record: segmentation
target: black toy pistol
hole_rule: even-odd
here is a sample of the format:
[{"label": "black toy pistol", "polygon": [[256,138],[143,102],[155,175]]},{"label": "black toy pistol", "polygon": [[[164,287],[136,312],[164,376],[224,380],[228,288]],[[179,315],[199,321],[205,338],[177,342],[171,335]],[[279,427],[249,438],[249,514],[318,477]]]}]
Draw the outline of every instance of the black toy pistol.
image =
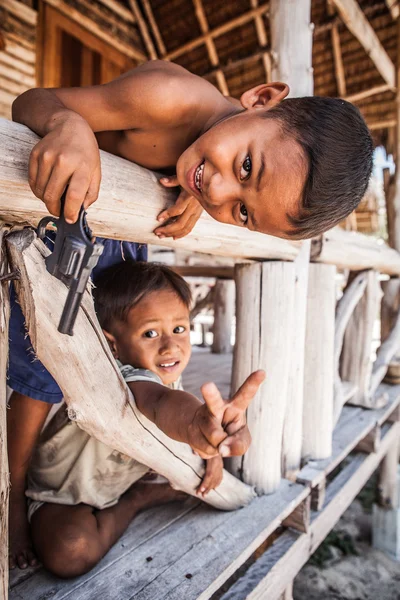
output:
[{"label": "black toy pistol", "polygon": [[46,227],[49,223],[54,223],[57,228],[54,250],[45,260],[47,271],[60,280],[67,286],[69,290],[58,327],[58,331],[72,336],[74,325],[85,289],[91,272],[103,251],[103,245],[92,238],[92,233],[87,223],[85,209],[81,207],[77,222],[73,224],[68,224],[64,217],[65,191],[61,199],[61,211],[58,219],[51,216],[43,218],[39,223],[37,229],[37,234],[40,239],[44,239]]}]

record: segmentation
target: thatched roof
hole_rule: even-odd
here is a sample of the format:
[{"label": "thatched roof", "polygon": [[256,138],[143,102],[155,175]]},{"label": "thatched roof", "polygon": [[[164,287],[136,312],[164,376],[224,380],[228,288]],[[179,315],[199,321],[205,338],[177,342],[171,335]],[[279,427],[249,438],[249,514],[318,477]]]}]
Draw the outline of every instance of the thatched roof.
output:
[{"label": "thatched roof", "polygon": [[[248,88],[266,80],[265,56],[269,49],[269,34],[268,3],[260,3],[256,0],[244,0],[217,3],[213,0],[138,0],[137,5],[143,16],[158,56],[168,57],[199,75],[206,77],[221,88],[221,70],[230,95],[237,97]],[[393,126],[395,119],[395,93],[386,82],[361,44],[348,29],[339,16],[329,5],[328,0],[312,0],[312,21],[315,25],[314,34],[313,59],[315,94],[329,96],[352,96],[379,86],[381,91],[355,102],[361,109],[372,129],[377,130]],[[359,0],[359,4],[391,60],[396,65],[397,41],[397,25],[388,7],[392,0]],[[345,93],[341,93],[335,68],[333,37],[337,31],[343,65]],[[212,61],[212,48],[203,33],[207,28],[213,33],[211,43],[214,47],[217,60]],[[132,0],[126,0],[126,6],[132,5]]]}]

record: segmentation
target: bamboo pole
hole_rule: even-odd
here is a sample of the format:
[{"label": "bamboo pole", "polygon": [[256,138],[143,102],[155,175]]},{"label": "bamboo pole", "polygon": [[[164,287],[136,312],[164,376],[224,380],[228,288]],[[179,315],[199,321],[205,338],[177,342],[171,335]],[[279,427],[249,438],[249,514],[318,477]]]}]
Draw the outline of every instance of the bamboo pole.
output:
[{"label": "bamboo pole", "polygon": [[141,13],[140,9],[136,0],[128,0],[133,14],[137,23],[143,40],[150,59],[154,60],[158,58],[154,45],[148,30],[147,24]]},{"label": "bamboo pole", "polygon": [[219,67],[219,60],[215,44],[213,39],[209,32],[209,27],[203,5],[202,0],[192,0],[195,10],[196,17],[203,35],[205,35],[205,42],[209,59],[213,67],[216,67],[215,75],[217,80],[218,86],[222,94],[229,97],[229,91],[225,76],[223,72]]},{"label": "bamboo pole", "polygon": [[149,0],[142,0],[142,4],[149,24],[151,29],[158,48],[158,51],[161,57],[164,57],[166,53],[166,49],[156,21],[152,10],[151,5]]}]

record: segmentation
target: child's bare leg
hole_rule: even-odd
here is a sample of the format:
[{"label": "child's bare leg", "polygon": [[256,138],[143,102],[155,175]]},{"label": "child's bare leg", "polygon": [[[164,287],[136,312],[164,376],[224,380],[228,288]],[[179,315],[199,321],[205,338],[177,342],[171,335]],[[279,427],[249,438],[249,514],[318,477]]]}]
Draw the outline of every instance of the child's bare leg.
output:
[{"label": "child's bare leg", "polygon": [[37,554],[45,567],[57,576],[64,578],[74,577],[85,573],[93,568],[125,531],[135,515],[145,509],[177,500],[183,500],[187,495],[172,489],[168,484],[153,484],[140,481],[135,484],[122,496],[117,504],[112,507],[102,510],[97,510],[92,507],[83,504],[72,506],[45,504],[33,514],[31,526],[33,543]]},{"label": "child's bare leg", "polygon": [[26,486],[26,476],[33,451],[50,408],[51,404],[33,399],[17,392],[13,392],[10,399],[10,408],[7,414],[7,430],[9,463],[11,488],[10,493],[9,526],[9,565],[12,570],[17,566],[22,569],[38,564],[32,549],[28,523],[25,492]]}]

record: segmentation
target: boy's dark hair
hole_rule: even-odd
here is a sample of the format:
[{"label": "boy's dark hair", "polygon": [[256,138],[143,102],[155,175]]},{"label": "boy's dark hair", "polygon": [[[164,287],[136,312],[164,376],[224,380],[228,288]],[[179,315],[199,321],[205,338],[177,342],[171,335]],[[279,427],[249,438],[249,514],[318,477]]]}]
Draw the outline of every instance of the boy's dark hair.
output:
[{"label": "boy's dark hair", "polygon": [[191,292],[189,286],[182,277],[163,264],[129,261],[125,261],[107,269],[96,278],[93,293],[96,312],[102,328],[109,330],[114,320],[125,321],[128,315],[129,310],[133,307],[147,294],[163,290],[172,290],[189,310],[191,301]]},{"label": "boy's dark hair", "polygon": [[331,228],[344,219],[356,208],[366,191],[372,171],[373,153],[373,142],[366,124],[358,109],[352,104],[341,99],[318,97],[289,98],[263,114],[266,118],[279,120],[284,133],[293,137],[302,147],[308,162],[308,172],[299,214],[287,216],[295,230],[287,233],[293,239],[305,239],[318,235]]}]

